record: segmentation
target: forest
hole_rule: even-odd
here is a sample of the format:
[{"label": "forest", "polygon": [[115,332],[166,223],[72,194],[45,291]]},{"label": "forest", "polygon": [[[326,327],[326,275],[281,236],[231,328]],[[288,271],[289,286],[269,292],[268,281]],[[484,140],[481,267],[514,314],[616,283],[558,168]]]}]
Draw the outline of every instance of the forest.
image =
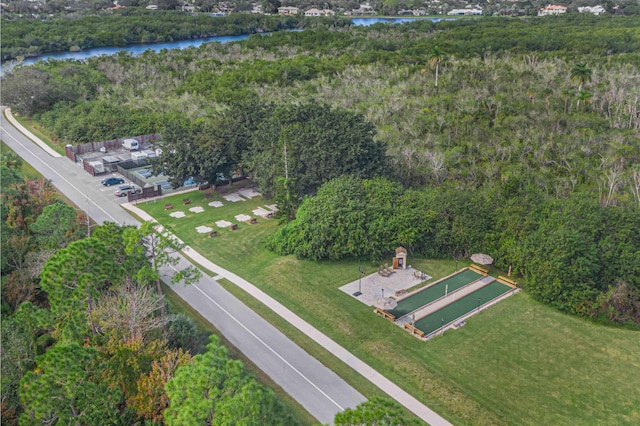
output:
[{"label": "forest", "polygon": [[77,51],[99,47],[115,47],[135,44],[163,42],[226,35],[236,35],[289,30],[304,26],[304,17],[273,16],[240,14],[232,16],[214,17],[171,11],[155,11],[137,8],[101,12],[94,16],[86,16],[78,18],[59,18],[44,20],[12,20],[3,18],[1,29],[2,43],[0,57],[2,61],[54,52]]},{"label": "forest", "polygon": [[[157,53],[147,52],[137,59],[126,54],[91,59],[84,63],[49,62],[32,67],[17,68],[3,79],[4,101],[50,130],[57,139],[82,142],[149,133],[164,133],[163,150],[178,152],[155,167],[181,182],[189,174],[204,183],[239,166],[284,207],[285,221],[298,219],[282,228],[268,243],[277,251],[317,259],[385,255],[396,244],[404,244],[414,252],[433,257],[467,256],[477,250],[496,253],[496,265],[526,278],[527,288],[533,296],[566,311],[623,323],[640,321],[640,244],[638,240],[640,195],[639,90],[640,26],[637,18],[569,16],[560,18],[531,20],[495,19],[344,28],[325,28],[252,37],[243,42]],[[385,194],[359,194],[363,206],[369,197],[382,203],[367,221],[372,226],[403,206],[404,221],[366,238],[349,242],[363,217],[344,228],[322,228],[344,233],[340,236],[317,233],[311,225],[331,202],[315,208],[314,194],[336,201],[361,185],[337,183],[320,193],[321,185],[345,175],[366,180],[377,176],[395,182]],[[315,237],[319,247],[332,246],[335,252],[313,250]],[[337,207],[334,218],[346,211]]]}]

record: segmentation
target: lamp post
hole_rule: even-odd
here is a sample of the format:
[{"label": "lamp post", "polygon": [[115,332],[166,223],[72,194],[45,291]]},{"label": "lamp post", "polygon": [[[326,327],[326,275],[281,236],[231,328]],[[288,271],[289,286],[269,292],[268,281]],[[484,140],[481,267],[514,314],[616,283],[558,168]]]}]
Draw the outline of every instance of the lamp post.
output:
[{"label": "lamp post", "polygon": [[443,335],[444,331],[444,318],[442,318],[441,321],[441,335]]},{"label": "lamp post", "polygon": [[358,297],[361,295],[362,295],[362,282],[361,284],[362,277],[365,272],[365,268],[361,266],[359,266],[359,289],[357,292],[353,293],[353,296]]},{"label": "lamp post", "polygon": [[479,312],[480,301],[480,297],[478,297],[477,302],[477,312]]}]

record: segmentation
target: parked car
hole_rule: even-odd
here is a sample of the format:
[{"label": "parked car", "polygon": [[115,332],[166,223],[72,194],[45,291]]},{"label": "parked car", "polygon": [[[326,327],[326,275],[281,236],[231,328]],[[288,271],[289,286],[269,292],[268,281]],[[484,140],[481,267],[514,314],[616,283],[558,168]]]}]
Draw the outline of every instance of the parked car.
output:
[{"label": "parked car", "polygon": [[124,179],[116,177],[108,177],[104,179],[100,182],[105,186],[110,186],[124,183]]},{"label": "parked car", "polygon": [[134,194],[137,194],[142,192],[141,188],[135,185],[122,185],[115,191],[115,195],[119,197],[122,197],[127,196],[128,193],[131,192]]}]

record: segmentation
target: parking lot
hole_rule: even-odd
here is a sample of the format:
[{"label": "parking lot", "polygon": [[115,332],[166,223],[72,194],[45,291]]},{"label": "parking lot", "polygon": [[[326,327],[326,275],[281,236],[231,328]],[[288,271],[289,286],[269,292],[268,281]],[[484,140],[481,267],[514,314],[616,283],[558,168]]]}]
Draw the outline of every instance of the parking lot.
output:
[{"label": "parking lot", "polygon": [[[92,181],[96,186],[97,191],[110,195],[113,200],[120,204],[128,200],[126,196],[116,196],[116,192],[120,186],[127,185],[141,188],[145,187],[160,186],[163,194],[169,194],[191,188],[196,184],[191,180],[185,181],[183,186],[177,189],[173,189],[166,176],[160,174],[156,176],[152,175],[151,166],[147,160],[156,156],[155,147],[149,144],[144,144],[139,151],[130,151],[124,148],[112,149],[101,151],[92,151],[76,156],[81,166],[83,162],[91,164],[94,168],[96,175],[92,177]],[[109,177],[122,178],[124,182],[107,186],[102,184],[102,180]]]}]

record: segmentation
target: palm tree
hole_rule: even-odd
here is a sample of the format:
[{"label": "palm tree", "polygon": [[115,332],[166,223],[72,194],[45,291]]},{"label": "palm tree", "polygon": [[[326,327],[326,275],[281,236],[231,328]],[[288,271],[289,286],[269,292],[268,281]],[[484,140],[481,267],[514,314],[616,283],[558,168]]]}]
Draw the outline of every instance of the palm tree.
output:
[{"label": "palm tree", "polygon": [[533,89],[531,88],[530,87],[527,91],[527,95],[528,95],[532,103],[532,105],[535,105],[535,93]]},{"label": "palm tree", "polygon": [[571,81],[575,83],[576,81],[579,85],[578,92],[582,91],[585,82],[591,82],[592,70],[587,67],[586,63],[577,63],[571,71]]},{"label": "palm tree", "polygon": [[585,105],[591,102],[592,94],[584,91],[579,91],[576,97],[577,97],[577,105],[576,105],[578,108],[581,102]]},{"label": "palm tree", "polygon": [[429,65],[436,70],[435,73],[435,86],[437,89],[438,85],[439,64],[443,61],[444,57],[444,53],[438,46],[434,46],[428,53],[428,57]]}]

